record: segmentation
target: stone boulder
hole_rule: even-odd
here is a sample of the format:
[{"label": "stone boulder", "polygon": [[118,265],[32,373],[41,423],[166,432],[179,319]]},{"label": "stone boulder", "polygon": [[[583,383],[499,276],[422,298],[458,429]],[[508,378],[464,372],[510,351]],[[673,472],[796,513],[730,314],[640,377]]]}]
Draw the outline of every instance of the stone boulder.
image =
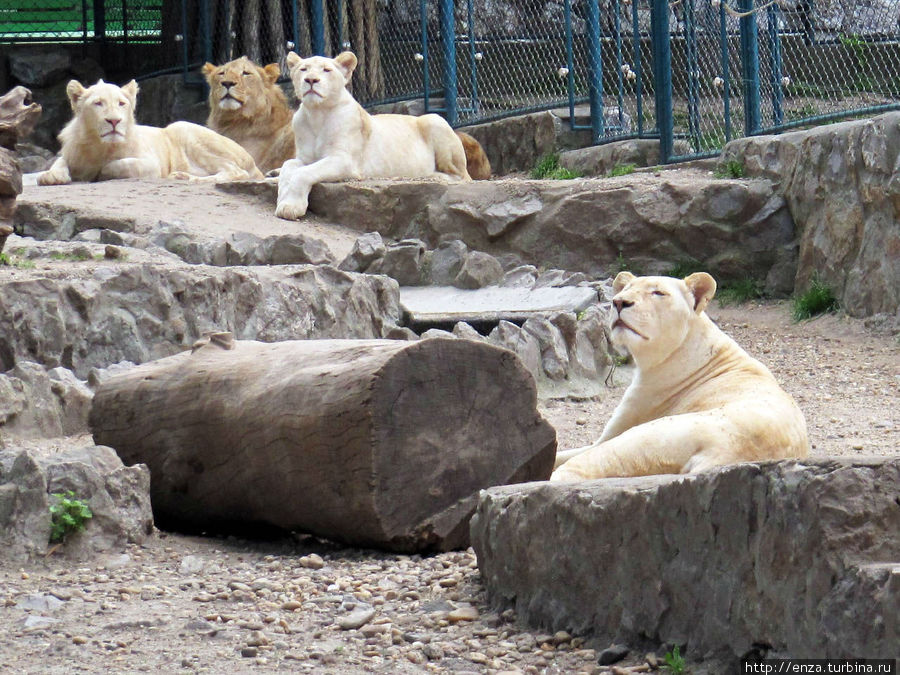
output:
[{"label": "stone boulder", "polygon": [[64,366],[83,379],[94,366],[100,368],[125,360],[140,363],[187,349],[206,332],[229,330],[240,338],[267,341],[331,337],[364,338],[381,337],[400,320],[396,282],[385,277],[346,273],[329,266],[217,267],[181,264],[121,263],[111,266],[90,259],[80,264],[75,274],[66,269],[4,273],[0,267],[0,324],[10,328],[0,332],[0,371],[9,370],[22,360],[35,361],[49,368]]},{"label": "stone boulder", "polygon": [[372,232],[360,236],[355,242],[350,252],[339,265],[339,269],[350,272],[365,272],[374,261],[385,256],[386,251],[386,247],[381,236],[378,232]]},{"label": "stone boulder", "polygon": [[93,515],[83,532],[70,535],[56,554],[81,559],[91,558],[97,551],[106,551],[120,547],[127,543],[142,543],[153,530],[153,520],[150,506],[150,473],[145,465],[125,467],[112,448],[100,446],[86,446],[60,452],[50,453],[12,448],[0,451],[0,557],[15,561],[45,554],[48,550],[51,525],[50,507],[54,500],[51,495],[70,491],[88,504]]},{"label": "stone boulder", "polygon": [[725,147],[720,161],[740,161],[749,175],[767,177],[785,198],[800,235],[799,260],[796,275],[796,288],[803,291],[814,276],[832,286],[845,312],[859,317],[882,313],[895,316],[895,325],[900,326],[900,232],[897,226],[900,200],[900,112],[891,112],[869,119],[822,126],[813,129],[774,136],[756,136],[733,141]]},{"label": "stone boulder", "polygon": [[[639,167],[650,167],[660,164],[659,140],[650,139],[630,139],[623,141],[562,152],[559,161],[561,167],[576,171],[585,176],[606,176],[615,166],[632,165]],[[688,154],[690,150],[689,145],[683,141],[675,141],[675,154]]]},{"label": "stone boulder", "polygon": [[483,580],[493,603],[514,606],[520,620],[532,626],[594,636],[599,642],[686,644],[688,655],[733,661],[756,648],[781,656],[807,658],[896,657],[899,640],[898,587],[900,580],[900,458],[849,459],[843,458],[740,464],[700,474],[600,480],[566,485],[545,482],[484,490],[470,529]]},{"label": "stone boulder", "polygon": [[30,438],[40,437],[49,438],[87,432],[87,420],[93,394],[85,382],[79,379],[69,370],[59,367],[47,371],[41,365],[21,360],[15,367],[4,374],[0,374],[0,429],[19,437]]}]

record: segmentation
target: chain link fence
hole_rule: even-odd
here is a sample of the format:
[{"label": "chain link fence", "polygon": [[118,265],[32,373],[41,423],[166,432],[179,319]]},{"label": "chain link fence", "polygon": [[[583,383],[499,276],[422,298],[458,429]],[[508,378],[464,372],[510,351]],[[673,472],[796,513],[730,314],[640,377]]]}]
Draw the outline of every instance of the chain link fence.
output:
[{"label": "chain link fence", "polygon": [[283,63],[287,51],[333,55],[347,48],[356,53],[360,63],[352,84],[353,94],[366,106],[420,98],[426,110],[442,112],[456,127],[537,110],[558,109],[574,128],[590,128],[594,143],[631,137],[662,138],[667,160],[712,155],[732,138],[900,107],[900,0],[526,0],[122,0],[114,1],[5,0],[0,10],[0,42],[57,41],[112,42],[143,50],[138,75],[162,67],[179,66],[188,82],[202,83],[198,68],[206,61],[221,63],[245,54],[259,63]]}]

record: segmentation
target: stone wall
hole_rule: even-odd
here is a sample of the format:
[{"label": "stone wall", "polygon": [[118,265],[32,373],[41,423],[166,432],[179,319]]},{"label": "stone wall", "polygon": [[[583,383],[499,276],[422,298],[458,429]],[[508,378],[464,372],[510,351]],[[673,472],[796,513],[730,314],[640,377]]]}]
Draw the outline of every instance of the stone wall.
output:
[{"label": "stone wall", "polygon": [[845,312],[859,317],[886,312],[900,322],[900,112],[892,112],[874,118],[822,126],[810,130],[773,136],[760,136],[731,141],[723,152],[722,161],[741,160],[748,175],[769,179],[786,200],[800,235],[799,260],[796,277],[796,288],[803,290],[815,275],[833,287]]}]

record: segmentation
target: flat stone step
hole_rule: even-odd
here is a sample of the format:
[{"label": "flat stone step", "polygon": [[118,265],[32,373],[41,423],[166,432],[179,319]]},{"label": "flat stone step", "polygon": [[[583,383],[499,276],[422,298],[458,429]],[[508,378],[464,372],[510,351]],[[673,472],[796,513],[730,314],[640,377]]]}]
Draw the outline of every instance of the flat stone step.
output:
[{"label": "flat stone step", "polygon": [[542,317],[561,312],[573,312],[577,314],[598,301],[598,293],[591,287],[549,287],[532,289],[511,287],[489,287],[471,290],[440,286],[424,287],[400,287],[400,303],[406,322],[411,328],[453,325],[460,321],[475,325],[495,324],[502,320],[520,324],[531,317]]}]

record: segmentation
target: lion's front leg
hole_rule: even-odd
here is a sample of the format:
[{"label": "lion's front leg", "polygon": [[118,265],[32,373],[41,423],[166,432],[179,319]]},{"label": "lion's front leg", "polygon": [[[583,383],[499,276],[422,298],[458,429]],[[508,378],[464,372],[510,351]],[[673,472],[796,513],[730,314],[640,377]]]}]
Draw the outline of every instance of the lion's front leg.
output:
[{"label": "lion's front leg", "polygon": [[559,465],[551,476],[551,481],[566,482],[612,477],[638,476],[692,471],[692,458],[703,452],[713,450],[716,456],[731,457],[732,453],[725,447],[733,435],[729,433],[728,424],[718,410],[664,417],[635,426],[607,441],[599,441],[591,446],[559,454],[572,453],[571,458]]},{"label": "lion's front leg", "polygon": [[333,155],[307,165],[296,159],[286,161],[282,167],[278,182],[278,192],[276,216],[284,219],[297,220],[307,212],[309,194],[313,185],[317,183],[349,178],[354,175],[354,167],[351,159],[343,155]]},{"label": "lion's front leg", "polygon": [[157,160],[149,158],[124,158],[122,159],[114,160],[104,165],[98,177],[98,180],[104,180],[134,178],[145,179],[162,178],[162,173],[161,168]]},{"label": "lion's front leg", "polygon": [[38,185],[58,185],[71,183],[72,181],[67,164],[63,157],[58,157],[50,168],[38,176],[37,181]]}]

